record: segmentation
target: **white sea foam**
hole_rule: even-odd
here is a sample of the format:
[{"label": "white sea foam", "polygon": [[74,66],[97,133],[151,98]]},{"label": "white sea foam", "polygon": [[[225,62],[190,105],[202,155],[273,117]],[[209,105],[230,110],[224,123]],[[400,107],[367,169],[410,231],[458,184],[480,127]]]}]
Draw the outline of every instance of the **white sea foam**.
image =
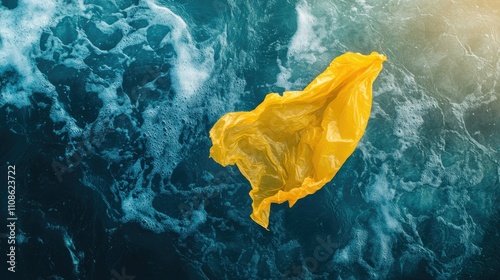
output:
[{"label": "white sea foam", "polygon": [[207,48],[204,52],[200,52],[195,45],[187,25],[182,18],[174,13],[166,7],[157,5],[153,0],[147,1],[149,7],[154,14],[156,20],[172,27],[172,32],[162,42],[170,41],[174,46],[176,52],[177,58],[174,68],[173,82],[180,95],[189,98],[193,97],[200,92],[201,88],[208,78],[213,68],[213,51]]},{"label": "white sea foam", "polygon": [[[121,132],[121,128],[114,127],[113,120],[120,114],[131,115],[136,105],[116,94],[122,87],[124,71],[119,65],[127,65],[139,57],[127,57],[122,54],[124,49],[146,42],[146,28],[134,31],[128,23],[129,20],[143,19],[148,21],[150,25],[163,25],[172,29],[162,40],[160,47],[171,43],[175,55],[171,61],[164,63],[172,63],[172,69],[168,74],[172,82],[172,89],[175,93],[174,100],[168,100],[166,94],[155,104],[148,106],[140,113],[144,121],[141,127],[134,126],[132,131],[126,131],[126,135],[139,131],[146,139],[146,153],[142,156],[153,158],[153,162],[141,167],[142,162],[138,161],[128,169],[124,168],[123,172],[133,184],[125,191],[121,181],[111,187],[114,194],[120,201],[123,217],[114,216],[123,221],[137,221],[145,227],[158,232],[166,231],[191,232],[206,221],[206,214],[203,209],[196,209],[190,221],[183,224],[181,230],[180,221],[157,211],[153,207],[152,202],[156,194],[151,191],[151,178],[145,175],[147,168],[152,165],[152,174],[160,174],[160,178],[170,178],[172,171],[184,156],[183,145],[178,142],[184,127],[191,130],[195,123],[192,119],[200,117],[203,110],[200,106],[205,98],[206,84],[214,68],[214,51],[210,44],[200,45],[195,42],[185,21],[166,7],[162,7],[151,1],[140,3],[138,7],[132,6],[125,11],[129,17],[116,14],[117,21],[109,24],[99,19],[100,14],[93,14],[93,10],[81,2],[68,5],[59,5],[54,2],[32,2],[21,1],[15,10],[2,10],[0,34],[1,41],[0,52],[1,72],[11,69],[19,76],[19,81],[14,84],[2,87],[0,107],[6,104],[22,107],[30,104],[29,97],[34,90],[53,96],[50,111],[50,119],[59,126],[54,133],[69,136],[69,142],[83,135],[98,134],[103,142],[111,131]],[[107,54],[116,58],[118,63],[113,75],[106,79],[102,78],[92,70],[89,77],[85,82],[85,91],[97,93],[103,105],[94,124],[83,127],[79,127],[67,104],[63,104],[57,96],[55,88],[38,69],[33,58],[35,55],[73,69],[86,71],[90,68],[85,59],[93,53],[100,55]],[[122,33],[123,37],[114,47],[107,51],[100,49],[92,44],[95,35],[77,25],[73,26],[78,37],[72,45],[70,54],[60,40],[50,32],[63,17],[81,17],[91,21],[104,35],[110,35],[117,31]],[[100,156],[111,164],[120,162],[124,163],[132,161],[132,152],[120,147],[108,148],[98,147]],[[212,101],[216,108],[210,108],[216,116],[225,111],[225,107],[234,102],[234,93],[230,93],[232,101],[219,103]],[[40,50],[41,36],[42,32],[49,32],[47,42]],[[240,79],[234,79],[234,84],[241,90],[244,85]],[[156,90],[153,82],[143,86],[152,90]],[[115,205],[111,199],[105,198],[107,205]],[[144,51],[153,51],[146,43]],[[86,131],[92,126],[93,132]],[[109,11],[102,10],[103,15]]]},{"label": "white sea foam", "polygon": [[60,135],[66,133],[72,138],[80,136],[82,132],[81,128],[78,127],[74,118],[69,115],[60,105],[57,101],[51,108],[50,113],[50,118],[56,123],[66,123],[61,129],[55,131],[55,133]]},{"label": "white sea foam", "polygon": [[[84,257],[83,252],[77,249],[74,242],[73,237],[69,234],[68,229],[66,226],[56,225],[51,223],[47,223],[47,228],[54,231],[59,232],[62,238],[64,245],[67,249],[71,257],[71,260],[73,264],[73,269],[76,275],[80,274],[79,269],[80,262]],[[42,239],[38,240],[43,244],[43,240]]]},{"label": "white sea foam", "polygon": [[291,39],[288,48],[288,56],[294,59],[303,60],[310,64],[314,63],[316,59],[315,53],[321,53],[327,50],[322,44],[322,39],[324,38],[324,34],[316,30],[319,26],[318,21],[311,12],[311,9],[307,2],[302,1],[296,6],[297,18],[297,30]]},{"label": "white sea foam", "polygon": [[[149,22],[149,26],[156,25],[163,25],[169,27],[170,31],[161,41],[160,48],[168,44],[172,44],[175,54],[170,75],[175,96],[173,101],[165,97],[161,101],[147,106],[141,113],[143,121],[141,128],[136,127],[144,136],[146,140],[146,157],[153,159],[148,164],[152,174],[158,174],[162,178],[170,178],[173,170],[180,162],[186,152],[179,140],[184,129],[191,129],[194,124],[192,120],[199,116],[200,110],[199,106],[204,98],[203,94],[207,88],[207,81],[214,67],[213,60],[213,48],[209,45],[196,45],[192,37],[189,28],[184,20],[166,7],[160,6],[151,0],[139,5],[145,5],[140,9],[134,10],[134,19],[144,18]],[[173,231],[185,234],[191,232],[206,221],[206,212],[202,209],[194,209],[189,221],[184,221],[172,217],[167,213],[157,212],[153,206],[152,201],[157,194],[151,191],[151,177],[145,178],[145,173],[148,167],[141,167],[141,162],[137,161],[132,168],[126,171],[130,181],[134,182],[130,191],[123,192],[118,185],[114,187],[121,200],[121,209],[123,213],[122,221],[137,221],[144,227],[156,232]],[[117,104],[116,90],[121,86],[121,79],[111,83],[111,86],[103,87],[97,78],[97,83],[88,89],[99,93],[105,104],[99,115],[104,119],[121,112],[126,113],[131,109]],[[119,52],[129,46],[133,46],[146,41],[146,28],[131,33],[125,32],[125,36],[111,52]],[[122,152],[104,154],[120,160]],[[143,86],[155,90],[152,82]],[[120,19],[115,25],[122,26],[124,19]],[[153,51],[150,47],[146,45],[146,51]],[[211,110],[224,110],[220,108],[211,108]]]},{"label": "white sea foam", "polygon": [[[179,231],[178,225],[176,221],[165,215],[162,215],[162,220],[157,219],[158,214],[155,210],[152,204],[156,194],[149,189],[139,191],[139,188],[127,194],[122,194],[121,201],[122,210],[125,215],[121,218],[122,222],[129,222],[133,221],[138,223],[145,228],[158,233],[163,232],[166,230],[170,230]],[[143,172],[142,170],[138,170],[139,174]],[[138,187],[141,182],[137,182]]]},{"label": "white sea foam", "polygon": [[77,252],[77,251],[74,244],[73,238],[68,234],[67,230],[64,230],[63,235],[64,243],[70,254],[74,267],[75,272],[78,274],[79,269],[78,268],[80,262],[80,258],[82,258],[83,257],[81,253]]},{"label": "white sea foam", "polygon": [[366,224],[358,222],[352,232],[352,239],[345,247],[335,253],[333,261],[337,264],[346,265],[352,265],[352,263],[357,263],[366,270],[372,277],[377,278],[383,277],[388,274],[394,259],[392,249],[397,234],[401,230],[395,197],[395,192],[388,180],[388,171],[387,166],[383,166],[381,174],[373,175],[373,181],[366,186],[365,195],[365,199],[376,214],[370,215],[368,229]]},{"label": "white sea foam", "polygon": [[[304,63],[308,65],[314,64],[318,60],[318,56],[327,51],[327,49],[324,45],[324,40],[327,35],[324,25],[326,24],[315,17],[309,4],[305,1],[302,1],[297,4],[295,9],[297,14],[297,28],[287,47],[287,61],[286,66],[282,64],[281,60],[277,59],[278,67],[280,68],[280,72],[277,76],[276,85],[284,88],[287,90],[295,90],[305,82],[301,80],[293,82],[289,81],[292,76],[292,68],[296,68],[297,66],[304,67],[304,66],[297,63]],[[301,72],[303,69],[299,69]]]},{"label": "white sea foam", "polygon": [[53,1],[39,1],[19,0],[17,9],[9,10],[2,7],[0,19],[0,74],[12,68],[19,77],[20,81],[1,90],[0,107],[2,107],[6,104],[11,104],[19,108],[29,105],[28,98],[34,89],[42,92],[46,92],[46,87],[51,87],[49,83],[44,83],[45,79],[41,75],[32,59],[34,46],[38,43],[40,32],[53,23],[54,16],[56,11],[57,3]]}]

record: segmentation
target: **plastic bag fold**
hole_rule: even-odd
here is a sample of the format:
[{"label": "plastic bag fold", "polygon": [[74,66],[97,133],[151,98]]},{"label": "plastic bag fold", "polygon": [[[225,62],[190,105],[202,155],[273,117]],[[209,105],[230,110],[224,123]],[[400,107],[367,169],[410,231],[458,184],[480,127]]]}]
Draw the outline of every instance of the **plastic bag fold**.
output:
[{"label": "plastic bag fold", "polygon": [[223,166],[236,164],[243,175],[247,178],[251,185],[252,212],[251,217],[255,222],[267,229],[269,224],[270,207],[272,203],[281,203],[288,201],[291,208],[297,200],[317,191],[333,178],[342,165],[355,149],[365,130],[370,115],[372,100],[372,85],[382,68],[382,64],[387,58],[383,55],[374,52],[369,55],[354,53],[346,53],[334,59],[326,70],[318,76],[302,91],[287,91],[281,96],[275,93],[268,94],[263,102],[252,111],[228,113],[219,119],[210,131],[210,135],[213,145],[210,150],[210,157]]}]

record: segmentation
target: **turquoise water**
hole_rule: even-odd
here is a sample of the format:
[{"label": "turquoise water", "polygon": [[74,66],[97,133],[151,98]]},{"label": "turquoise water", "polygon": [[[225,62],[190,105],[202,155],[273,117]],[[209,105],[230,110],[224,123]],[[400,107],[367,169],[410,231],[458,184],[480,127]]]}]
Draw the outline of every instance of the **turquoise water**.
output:
[{"label": "turquoise water", "polygon": [[[93,1],[18,1],[3,1],[0,7],[0,92],[2,164],[15,162],[20,171],[18,245],[20,264],[19,279],[107,279],[126,273],[141,279],[438,279],[493,278],[499,275],[500,128],[500,2],[496,1],[305,1],[141,1],[137,0]],[[207,157],[211,143],[207,132],[224,113],[253,109],[267,93],[302,89],[337,56],[348,51],[366,53],[376,51],[389,57],[373,87],[373,108],[367,130],[358,147],[335,178],[320,191],[301,200],[291,209],[284,205],[272,205],[269,233],[251,220],[250,186],[235,167],[223,168]]]}]

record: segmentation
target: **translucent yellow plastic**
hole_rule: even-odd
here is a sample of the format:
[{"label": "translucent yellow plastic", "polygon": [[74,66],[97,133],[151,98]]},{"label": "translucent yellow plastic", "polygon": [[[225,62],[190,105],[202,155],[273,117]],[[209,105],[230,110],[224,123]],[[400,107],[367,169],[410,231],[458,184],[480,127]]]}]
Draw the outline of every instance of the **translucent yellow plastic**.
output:
[{"label": "translucent yellow plastic", "polygon": [[210,132],[213,145],[210,150],[210,157],[223,166],[236,164],[241,172],[250,182],[252,189],[249,193],[253,201],[251,218],[264,228],[268,228],[271,203],[281,203],[288,201],[291,208],[297,200],[317,191],[333,178],[342,165],[355,149],[364,132],[370,115],[372,100],[372,85],[382,68],[382,64],[387,58],[383,55],[374,52],[369,55],[363,55],[355,53],[346,53],[334,59],[326,70],[318,76],[302,91],[283,92],[283,97],[275,93],[268,94],[263,102],[252,111],[228,113],[218,120]]}]

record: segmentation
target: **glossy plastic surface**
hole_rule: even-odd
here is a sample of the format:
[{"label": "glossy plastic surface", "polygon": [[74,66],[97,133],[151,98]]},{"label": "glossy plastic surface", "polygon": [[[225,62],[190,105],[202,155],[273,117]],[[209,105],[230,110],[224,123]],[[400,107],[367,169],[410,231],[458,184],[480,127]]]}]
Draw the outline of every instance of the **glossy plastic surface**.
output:
[{"label": "glossy plastic surface", "polygon": [[382,68],[382,64],[387,58],[383,55],[374,52],[369,55],[363,55],[355,53],[346,53],[334,59],[326,70],[318,76],[302,91],[284,92],[282,96],[275,93],[268,94],[263,102],[252,111],[228,113],[218,120],[210,132],[213,145],[210,150],[210,157],[223,166],[236,164],[241,172],[249,181],[252,188],[250,195],[253,201],[251,218],[267,230],[271,203],[281,203],[288,201],[291,208],[297,200],[317,191],[333,178],[342,165],[355,149],[365,130],[370,115],[372,100],[372,85]]}]

